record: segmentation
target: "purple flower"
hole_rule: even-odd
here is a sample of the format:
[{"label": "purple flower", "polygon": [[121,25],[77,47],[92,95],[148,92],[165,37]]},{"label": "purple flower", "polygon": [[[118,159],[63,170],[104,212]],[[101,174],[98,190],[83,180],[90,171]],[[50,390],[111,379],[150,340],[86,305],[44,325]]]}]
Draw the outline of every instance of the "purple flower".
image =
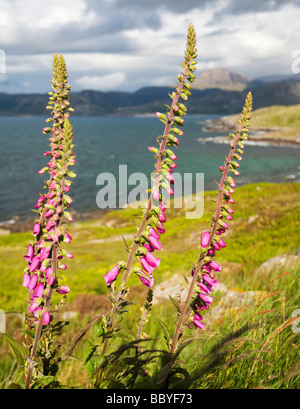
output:
[{"label": "purple flower", "polygon": [[201,245],[204,249],[205,248],[208,246],[210,239],[210,232],[206,230],[202,232],[201,239]]},{"label": "purple flower", "polygon": [[61,294],[67,294],[70,290],[71,289],[67,286],[63,286],[59,287],[56,291]]},{"label": "purple flower", "polygon": [[201,329],[204,329],[205,325],[205,324],[201,322],[203,319],[203,318],[199,313],[195,313],[193,318],[193,322],[195,326]]},{"label": "purple flower", "polygon": [[50,247],[43,247],[40,252],[40,259],[43,260],[47,259],[49,256],[51,249]]},{"label": "purple flower", "polygon": [[141,257],[141,259],[140,260],[143,268],[146,272],[151,274],[155,268],[155,266],[150,265],[146,259],[145,257]]},{"label": "purple flower", "polygon": [[144,257],[148,263],[152,266],[156,268],[159,267],[160,263],[160,258],[155,258],[153,254],[149,253],[147,253]]},{"label": "purple flower", "polygon": [[44,286],[42,282],[41,282],[35,287],[32,297],[32,299],[39,298],[43,296],[44,288]]},{"label": "purple flower", "polygon": [[150,234],[154,236],[156,239],[157,240],[161,239],[160,238],[160,236],[157,232],[153,227],[150,227],[149,230]]},{"label": "purple flower", "polygon": [[213,261],[210,261],[209,266],[210,267],[215,271],[220,272],[222,268],[222,266],[218,264],[215,260],[211,260]]},{"label": "purple flower", "polygon": [[38,307],[38,304],[35,302],[34,302],[29,306],[28,311],[29,313],[33,313]]},{"label": "purple flower", "polygon": [[40,265],[40,260],[38,256],[34,256],[29,266],[29,271],[32,272],[36,271]]},{"label": "purple flower", "polygon": [[117,277],[120,272],[120,268],[118,264],[117,264],[107,273],[104,276],[105,281],[107,286],[110,286],[112,282],[116,280]]},{"label": "purple flower", "polygon": [[37,221],[34,225],[33,230],[33,235],[35,236],[39,234],[40,232],[40,225]]},{"label": "purple flower", "polygon": [[27,287],[29,287],[27,288],[31,291],[33,291],[36,286],[37,282],[37,278],[38,278],[37,274],[34,274],[30,281],[30,282]]},{"label": "purple flower", "polygon": [[26,255],[23,256],[26,261],[31,262],[33,255],[33,248],[32,244],[30,244],[27,249],[27,251]]},{"label": "purple flower", "polygon": [[219,239],[218,242],[219,246],[223,248],[226,247],[226,244],[223,239]]},{"label": "purple flower", "polygon": [[162,244],[158,242],[158,241],[151,233],[148,237],[148,241],[149,240],[151,246],[155,249],[160,250],[162,248]]},{"label": "purple flower", "polygon": [[166,217],[164,213],[162,211],[158,216],[158,218],[162,223],[166,221]]},{"label": "purple flower", "polygon": [[45,311],[43,315],[42,320],[43,325],[48,325],[51,319],[50,313],[47,311]]},{"label": "purple flower", "polygon": [[25,273],[23,277],[23,281],[22,285],[25,287],[29,287],[28,286],[31,280],[31,277],[29,273]]},{"label": "purple flower", "polygon": [[210,291],[204,283],[198,283],[199,288],[207,294],[211,293],[210,292]]},{"label": "purple flower", "polygon": [[141,275],[138,274],[139,279],[143,282],[142,283],[146,285],[147,287],[152,288],[154,283],[154,279],[152,274],[150,272],[149,275],[144,272],[146,271],[141,270]]}]

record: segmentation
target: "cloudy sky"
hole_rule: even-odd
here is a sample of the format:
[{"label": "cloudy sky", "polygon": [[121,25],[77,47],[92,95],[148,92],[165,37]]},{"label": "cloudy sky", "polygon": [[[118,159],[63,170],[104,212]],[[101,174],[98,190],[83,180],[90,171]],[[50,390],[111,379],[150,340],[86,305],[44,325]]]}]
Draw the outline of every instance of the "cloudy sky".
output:
[{"label": "cloudy sky", "polygon": [[63,53],[67,64],[70,83],[74,92],[84,89],[134,91],[144,86],[173,84],[179,70],[185,47],[187,27],[191,21],[197,33],[198,62],[198,73],[208,68],[226,68],[252,78],[278,74],[293,75],[291,68],[293,50],[300,48],[300,0],[0,0],[0,92],[17,93],[48,93],[51,78],[53,52]]}]

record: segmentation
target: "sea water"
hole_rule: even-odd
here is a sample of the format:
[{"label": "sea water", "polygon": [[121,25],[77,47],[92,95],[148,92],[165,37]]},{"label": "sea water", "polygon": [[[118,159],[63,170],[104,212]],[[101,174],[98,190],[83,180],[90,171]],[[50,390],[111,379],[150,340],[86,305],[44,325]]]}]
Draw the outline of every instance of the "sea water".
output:
[{"label": "sea water", "polygon": [[[148,151],[147,146],[157,146],[156,138],[163,133],[163,124],[154,116],[118,117],[78,117],[74,116],[70,118],[74,132],[74,153],[78,159],[72,170],[77,173],[70,195],[74,201],[72,208],[78,212],[84,213],[97,209],[96,197],[100,187],[95,184],[99,174],[106,172],[115,176],[118,183],[120,165],[127,165],[127,175],[140,172],[149,176],[154,169],[154,156]],[[42,130],[46,125],[44,117],[0,117],[0,190],[1,194],[0,207],[0,223],[11,219],[16,216],[23,218],[32,217],[32,211],[40,193],[44,192],[43,187],[49,173],[40,175],[36,172],[46,165],[49,158],[42,156],[49,148],[49,136],[43,134]],[[190,173],[194,176],[198,173],[204,174],[204,190],[216,189],[220,177],[219,166],[223,164],[225,155],[227,155],[229,146],[219,141],[219,137],[227,134],[223,132],[206,132],[204,121],[208,119],[217,119],[222,115],[189,115],[183,128],[184,136],[180,137],[180,144],[177,149],[173,149],[178,158],[176,171],[182,175]],[[300,181],[300,148],[292,146],[271,146],[264,144],[246,142],[240,171],[241,175],[235,178],[237,186],[262,181],[280,183],[288,181]],[[125,204],[117,201],[119,207]]]}]

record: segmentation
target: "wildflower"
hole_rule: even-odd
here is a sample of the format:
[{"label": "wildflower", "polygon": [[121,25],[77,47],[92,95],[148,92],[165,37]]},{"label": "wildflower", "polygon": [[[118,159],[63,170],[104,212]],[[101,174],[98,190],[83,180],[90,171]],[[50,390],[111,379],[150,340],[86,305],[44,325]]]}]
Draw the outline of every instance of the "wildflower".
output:
[{"label": "wildflower", "polygon": [[140,270],[140,274],[138,274],[139,279],[143,282],[142,283],[146,285],[147,287],[152,288],[154,283],[154,279],[152,273],[148,273],[148,275],[144,270]]},{"label": "wildflower", "polygon": [[204,249],[205,248],[208,246],[210,239],[210,232],[206,230],[202,232],[201,239],[201,245]]},{"label": "wildflower", "polygon": [[37,221],[34,225],[33,230],[33,235],[35,236],[39,234],[40,232],[40,225]]},{"label": "wildflower", "polygon": [[192,321],[196,327],[201,328],[199,329],[203,329],[205,328],[205,324],[201,322],[203,319],[203,318],[199,313],[195,313],[193,317],[193,321]]},{"label": "wildflower", "polygon": [[45,311],[43,315],[42,320],[43,325],[48,325],[50,323],[51,317],[49,312],[47,311]]},{"label": "wildflower", "polygon": [[33,248],[32,244],[28,244],[30,245],[28,246],[26,255],[23,256],[23,257],[26,261],[31,262],[33,255]]},{"label": "wildflower", "polygon": [[117,264],[107,273],[104,276],[105,281],[107,286],[110,286],[113,281],[115,281],[118,276],[118,275],[120,272],[120,268],[118,264]]},{"label": "wildflower", "polygon": [[59,287],[56,291],[61,294],[65,294],[69,293],[70,289],[68,286],[63,286]]},{"label": "wildflower", "polygon": [[31,277],[29,273],[24,273],[23,279],[23,283],[21,284],[25,287],[29,287],[28,286],[31,280]]}]

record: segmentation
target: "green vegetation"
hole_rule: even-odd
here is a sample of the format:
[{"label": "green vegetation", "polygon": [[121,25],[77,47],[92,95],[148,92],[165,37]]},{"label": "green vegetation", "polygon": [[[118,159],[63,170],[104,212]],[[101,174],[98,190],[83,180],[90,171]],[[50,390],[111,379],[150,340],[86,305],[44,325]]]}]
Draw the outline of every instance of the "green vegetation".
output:
[{"label": "green vegetation", "polygon": [[[253,111],[253,115],[251,121],[251,130],[260,129],[264,129],[268,130],[264,137],[283,140],[288,139],[296,139],[300,140],[300,118],[299,120],[300,104],[287,106],[280,106],[276,105],[257,109]],[[234,123],[238,119],[238,115],[229,116],[230,122]]]},{"label": "green vegetation", "polygon": [[[199,337],[183,350],[180,358],[186,361],[191,377],[196,376],[191,385],[198,388],[252,388],[256,387],[293,388],[300,386],[299,367],[299,334],[292,332],[291,312],[300,307],[299,262],[279,265],[264,269],[258,269],[261,264],[273,257],[286,254],[293,255],[299,246],[300,214],[300,183],[275,184],[262,183],[254,185],[247,185],[236,189],[234,210],[235,214],[229,230],[224,237],[227,247],[219,252],[216,259],[224,266],[217,279],[233,294],[245,294],[249,291],[253,292],[256,300],[242,305],[229,304],[221,291],[216,292],[210,313],[204,316],[207,330],[201,331],[191,330],[191,335]],[[124,239],[130,246],[135,230],[133,220],[138,211],[129,209],[108,212],[100,220],[72,223],[71,228],[73,240],[67,247],[76,257],[69,262],[68,269],[60,274],[71,289],[64,311],[78,311],[77,319],[72,317],[63,337],[63,345],[67,345],[77,332],[95,315],[109,307],[106,296],[106,288],[103,276],[116,261],[123,258],[125,250]],[[200,250],[200,235],[203,229],[208,227],[215,207],[216,192],[205,192],[205,215],[199,220],[186,220],[184,209],[167,209],[166,232],[162,240],[164,249],[161,253],[161,265],[155,275],[156,285],[178,274],[189,276],[191,265],[197,258],[196,250]],[[21,286],[25,262],[22,257],[31,238],[31,232],[0,236],[0,263],[1,269],[0,308],[5,311],[25,311],[27,291]],[[164,339],[155,339],[161,336],[155,317],[162,319],[169,324],[169,330],[173,332],[176,319],[176,312],[170,301],[153,305],[153,315],[144,328],[151,338],[151,347],[160,348],[164,346]],[[85,352],[85,340],[81,340],[72,354],[79,360],[67,360],[58,374],[62,383],[80,387],[86,387],[87,378],[81,361]],[[0,336],[0,378],[3,388],[8,380],[13,381],[15,365],[10,353],[5,334]],[[133,305],[126,316],[126,330],[135,334],[140,315],[139,306]],[[136,277],[130,277],[131,289],[130,298],[142,302],[147,292]],[[7,333],[17,338],[21,328],[20,320],[13,316],[7,316]],[[87,332],[86,339],[95,337],[92,332]],[[139,385],[143,387],[150,377],[146,377]],[[191,386],[185,379],[182,386]]]}]

